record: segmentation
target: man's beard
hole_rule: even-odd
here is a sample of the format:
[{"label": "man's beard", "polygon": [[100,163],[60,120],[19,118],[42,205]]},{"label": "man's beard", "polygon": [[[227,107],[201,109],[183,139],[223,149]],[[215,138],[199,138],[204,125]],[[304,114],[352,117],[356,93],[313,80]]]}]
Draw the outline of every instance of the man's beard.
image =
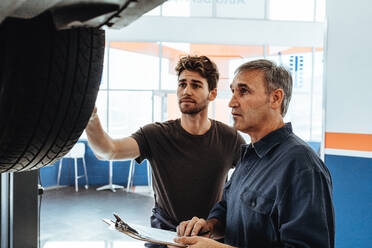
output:
[{"label": "man's beard", "polygon": [[181,112],[184,114],[194,115],[197,114],[202,111],[208,107],[208,103],[209,103],[208,99],[205,99],[205,100],[199,103],[193,103],[194,105],[194,107],[184,107],[180,106],[183,104],[180,102],[179,103],[179,107]]}]

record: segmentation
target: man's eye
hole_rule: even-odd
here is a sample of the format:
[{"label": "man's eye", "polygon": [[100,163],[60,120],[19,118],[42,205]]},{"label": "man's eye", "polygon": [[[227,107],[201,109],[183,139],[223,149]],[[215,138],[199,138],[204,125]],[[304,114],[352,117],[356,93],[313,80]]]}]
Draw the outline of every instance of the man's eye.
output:
[{"label": "man's eye", "polygon": [[249,92],[246,88],[240,88],[239,91],[240,94],[245,94]]},{"label": "man's eye", "polygon": [[193,88],[201,88],[201,86],[197,84],[193,84],[193,86],[192,84]]},{"label": "man's eye", "polygon": [[186,85],[186,83],[179,83],[178,86],[181,87],[185,87]]}]

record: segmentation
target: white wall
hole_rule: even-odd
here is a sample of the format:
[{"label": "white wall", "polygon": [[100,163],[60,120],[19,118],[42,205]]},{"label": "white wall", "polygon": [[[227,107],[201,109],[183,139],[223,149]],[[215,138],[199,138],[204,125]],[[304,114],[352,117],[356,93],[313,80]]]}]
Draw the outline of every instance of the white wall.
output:
[{"label": "white wall", "polygon": [[325,55],[326,63],[325,72],[326,76],[325,80],[326,90],[325,121],[326,132],[334,132],[355,133],[372,134],[372,26],[372,2],[369,0],[327,0],[327,39]]},{"label": "white wall", "polygon": [[107,30],[107,39],[111,41],[147,41],[151,42],[156,41],[202,43],[248,45],[260,45],[267,44],[281,46],[323,47],[324,33],[324,23],[289,21],[274,21],[246,19],[247,20],[228,18],[207,18],[185,17],[166,17],[144,16],[122,30]]}]

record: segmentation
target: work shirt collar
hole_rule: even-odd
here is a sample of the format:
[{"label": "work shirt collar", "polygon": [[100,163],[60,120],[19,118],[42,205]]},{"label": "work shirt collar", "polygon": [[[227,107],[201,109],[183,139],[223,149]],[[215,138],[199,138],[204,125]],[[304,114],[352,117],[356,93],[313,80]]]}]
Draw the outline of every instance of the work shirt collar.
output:
[{"label": "work shirt collar", "polygon": [[283,142],[292,132],[292,127],[291,122],[287,123],[282,127],[269,133],[258,141],[254,143],[249,145],[250,148],[253,148],[258,157],[261,158],[263,157],[269,152],[277,145]]}]

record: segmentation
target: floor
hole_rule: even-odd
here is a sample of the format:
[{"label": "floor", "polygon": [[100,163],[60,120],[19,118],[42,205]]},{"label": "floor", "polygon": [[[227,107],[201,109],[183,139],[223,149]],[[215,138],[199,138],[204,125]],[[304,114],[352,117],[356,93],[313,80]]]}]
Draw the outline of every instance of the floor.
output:
[{"label": "floor", "polygon": [[46,190],[42,196],[40,211],[40,248],[102,248],[143,247],[144,242],[135,240],[115,230],[111,230],[101,219],[106,218],[114,219],[112,213],[117,213],[126,222],[145,226],[149,226],[149,219],[154,202],[152,194],[147,187],[136,187],[134,193],[121,190],[117,190],[113,192],[109,190],[98,191],[94,188],[90,187],[89,189],[79,188],[79,192],[75,192],[73,187],[64,187],[62,188]]}]

